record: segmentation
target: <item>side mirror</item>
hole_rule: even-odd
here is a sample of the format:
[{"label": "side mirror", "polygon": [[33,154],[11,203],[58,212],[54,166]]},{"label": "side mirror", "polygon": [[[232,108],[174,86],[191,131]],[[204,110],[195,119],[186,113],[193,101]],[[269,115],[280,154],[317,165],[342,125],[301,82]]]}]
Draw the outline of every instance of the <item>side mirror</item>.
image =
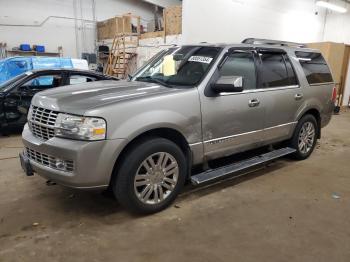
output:
[{"label": "side mirror", "polygon": [[224,92],[242,92],[243,90],[243,77],[241,76],[221,76],[216,82],[212,84],[212,88],[215,92],[219,93]]}]

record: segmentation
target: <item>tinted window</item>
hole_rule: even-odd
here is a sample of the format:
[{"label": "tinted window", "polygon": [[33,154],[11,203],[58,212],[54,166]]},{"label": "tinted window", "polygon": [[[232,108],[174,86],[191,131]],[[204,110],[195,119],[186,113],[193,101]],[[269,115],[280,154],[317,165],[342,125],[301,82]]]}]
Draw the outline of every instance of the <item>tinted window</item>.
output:
[{"label": "tinted window", "polygon": [[225,62],[220,69],[220,76],[243,76],[243,83],[244,89],[256,89],[256,72],[255,65],[252,53],[234,53],[227,57]]},{"label": "tinted window", "polygon": [[23,84],[22,86],[27,88],[28,89],[46,89],[61,86],[62,84],[62,79],[60,75],[47,75],[43,76],[40,76],[32,79]]},{"label": "tinted window", "polygon": [[333,79],[331,73],[327,64],[321,53],[303,52],[299,51],[295,53],[303,69],[309,84],[317,84],[322,83],[333,82]]},{"label": "tinted window", "polygon": [[288,77],[289,85],[298,85],[298,82],[297,77],[293,68],[290,60],[287,55],[284,55],[285,65],[286,65],[287,73]]},{"label": "tinted window", "polygon": [[90,76],[80,75],[71,75],[69,81],[69,83],[70,85],[79,84],[83,83],[96,81],[96,78]]},{"label": "tinted window", "polygon": [[285,62],[284,54],[280,53],[264,53],[259,53],[262,63],[262,72],[261,76],[262,84],[263,88],[278,87],[287,86],[291,85],[291,80],[288,75],[287,68]]}]

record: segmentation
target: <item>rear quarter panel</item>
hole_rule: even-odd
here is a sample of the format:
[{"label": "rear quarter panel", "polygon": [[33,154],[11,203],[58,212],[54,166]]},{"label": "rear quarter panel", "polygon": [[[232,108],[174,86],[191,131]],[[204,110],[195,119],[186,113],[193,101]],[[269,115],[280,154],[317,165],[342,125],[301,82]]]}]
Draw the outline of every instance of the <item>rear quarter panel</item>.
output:
[{"label": "rear quarter panel", "polygon": [[334,83],[319,84],[315,84],[309,85],[302,67],[298,59],[295,55],[295,51],[289,51],[288,54],[290,57],[295,70],[298,76],[299,81],[303,95],[303,102],[295,114],[295,121],[298,121],[307,111],[311,109],[315,109],[319,111],[321,118],[321,128],[327,125],[331,119],[334,107],[332,100],[332,94]]}]

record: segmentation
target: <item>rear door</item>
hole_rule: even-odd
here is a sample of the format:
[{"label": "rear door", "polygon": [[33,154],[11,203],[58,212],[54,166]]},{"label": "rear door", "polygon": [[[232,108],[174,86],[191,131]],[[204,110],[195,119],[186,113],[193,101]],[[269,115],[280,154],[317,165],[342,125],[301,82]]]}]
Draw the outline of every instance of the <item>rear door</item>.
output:
[{"label": "rear door", "polygon": [[286,139],[290,137],[296,124],[295,120],[297,113],[303,102],[303,91],[299,84],[295,71],[288,55],[284,50],[274,49],[258,49],[259,62],[260,96],[265,103],[264,133],[263,138],[265,144]]}]

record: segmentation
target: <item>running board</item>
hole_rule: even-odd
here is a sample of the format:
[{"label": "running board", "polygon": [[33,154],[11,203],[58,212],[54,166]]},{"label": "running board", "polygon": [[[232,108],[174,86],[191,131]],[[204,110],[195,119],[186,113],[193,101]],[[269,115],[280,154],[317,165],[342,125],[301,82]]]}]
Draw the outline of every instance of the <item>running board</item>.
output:
[{"label": "running board", "polygon": [[292,148],[286,147],[287,148],[282,148],[245,160],[228,165],[214,169],[208,170],[199,174],[192,176],[191,179],[192,184],[197,185],[204,183],[224,177],[228,175],[233,175],[234,173],[242,171],[249,168],[263,164],[281,157],[295,152],[296,150]]}]

